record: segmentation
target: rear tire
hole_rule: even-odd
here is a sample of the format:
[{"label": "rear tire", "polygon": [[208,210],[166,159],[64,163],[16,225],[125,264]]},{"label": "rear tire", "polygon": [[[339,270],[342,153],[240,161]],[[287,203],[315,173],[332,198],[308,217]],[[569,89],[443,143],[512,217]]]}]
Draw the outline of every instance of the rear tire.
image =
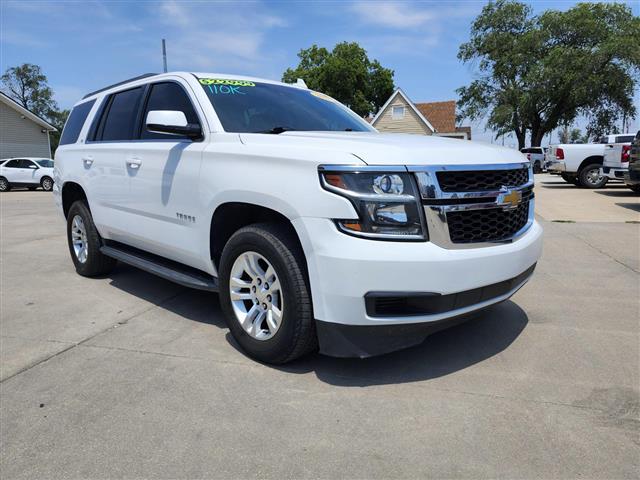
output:
[{"label": "rear tire", "polygon": [[53,187],[53,181],[54,180],[49,177],[45,176],[41,180],[40,184],[44,191],[51,191]]},{"label": "rear tire", "polygon": [[534,174],[538,174],[543,172],[542,168],[541,163],[540,161],[536,161],[534,164],[533,168],[533,172]]},{"label": "rear tire", "polygon": [[636,185],[627,185],[632,191],[638,194],[640,194],[640,184]]},{"label": "rear tire", "polygon": [[232,335],[249,356],[259,361],[274,364],[287,363],[317,349],[317,339],[304,253],[292,233],[287,229],[277,224],[255,224],[243,228],[234,233],[224,248],[220,264],[220,303]]},{"label": "rear tire", "polygon": [[2,177],[0,177],[0,192],[4,192],[12,190],[11,189],[11,185],[6,178]]},{"label": "rear tire", "polygon": [[117,262],[115,259],[104,255],[99,251],[102,244],[102,240],[98,232],[92,219],[91,213],[87,205],[82,201],[76,201],[71,206],[67,215],[67,234],[70,253],[77,273],[83,276],[92,277],[107,274],[113,269]]},{"label": "rear tire", "polygon": [[601,169],[602,165],[597,163],[593,163],[595,164],[590,164],[581,169],[578,175],[578,178],[580,186],[591,189],[596,189],[604,187],[608,183],[608,178],[601,173]]},{"label": "rear tire", "polygon": [[579,182],[577,176],[565,173],[561,173],[561,177],[565,182],[578,186]]}]

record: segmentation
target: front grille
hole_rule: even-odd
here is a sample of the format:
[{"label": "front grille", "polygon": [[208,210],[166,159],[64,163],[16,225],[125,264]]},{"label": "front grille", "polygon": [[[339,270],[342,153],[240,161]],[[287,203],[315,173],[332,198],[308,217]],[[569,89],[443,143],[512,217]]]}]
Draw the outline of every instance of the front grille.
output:
[{"label": "front grille", "polygon": [[491,242],[505,240],[512,237],[527,224],[529,213],[529,201],[521,203],[516,209],[506,210],[500,208],[449,212],[446,214],[451,242],[460,243]]},{"label": "front grille", "polygon": [[528,168],[519,168],[517,169],[502,170],[456,171],[443,171],[437,172],[437,177],[440,187],[443,192],[468,192],[492,190],[498,190],[503,186],[515,187],[528,183]]}]

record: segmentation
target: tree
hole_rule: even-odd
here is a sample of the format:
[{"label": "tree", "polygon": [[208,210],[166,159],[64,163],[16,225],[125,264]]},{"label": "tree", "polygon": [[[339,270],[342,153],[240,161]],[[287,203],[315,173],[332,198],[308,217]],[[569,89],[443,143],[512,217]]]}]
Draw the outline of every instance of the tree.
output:
[{"label": "tree", "polygon": [[633,102],[633,94],[640,69],[640,18],[634,16],[628,6],[621,4],[595,3],[581,3],[564,12],[549,10],[535,17],[530,6],[511,0],[498,0],[487,4],[472,25],[470,40],[460,46],[458,56],[464,63],[475,62],[480,77],[469,85],[458,89],[460,118],[478,119],[486,116],[488,127],[496,130],[498,136],[512,130],[518,139],[519,147],[524,147],[526,135],[530,133],[532,146],[539,146],[544,135],[561,125],[570,123],[581,114],[589,120],[588,134],[593,135],[610,128],[623,116],[634,117],[636,112]]},{"label": "tree", "polygon": [[66,109],[65,110],[55,111],[50,112],[48,119],[50,124],[54,126],[58,130],[54,132],[50,132],[50,143],[52,155],[56,150],[59,145],[60,138],[65,124],[68,117],[71,111]]},{"label": "tree", "polygon": [[22,106],[42,118],[47,119],[52,111],[56,111],[58,107],[53,98],[53,92],[48,85],[46,77],[39,66],[31,64],[24,64],[19,66],[9,68],[0,78],[4,87],[5,93]]},{"label": "tree", "polygon": [[559,141],[564,144],[571,143],[587,143],[589,140],[589,135],[587,134],[583,135],[579,128],[569,128],[569,125],[564,125],[559,133]]},{"label": "tree", "polygon": [[284,73],[282,78],[284,82],[293,83],[299,78],[303,79],[309,88],[322,92],[345,104],[361,116],[365,116],[378,111],[392,93],[394,89],[393,77],[394,71],[383,67],[378,61],[369,59],[366,51],[356,43],[343,42],[336,45],[331,52],[314,44],[310,48],[301,50],[298,54],[300,61],[295,69],[288,68]]},{"label": "tree", "polygon": [[50,142],[52,155],[57,148],[62,131],[70,110],[60,110],[53,97],[53,92],[49,85],[46,77],[39,66],[31,64],[24,64],[19,66],[7,69],[0,79],[3,85],[3,89],[6,94],[22,106],[47,121],[56,128],[58,132],[50,132]]}]

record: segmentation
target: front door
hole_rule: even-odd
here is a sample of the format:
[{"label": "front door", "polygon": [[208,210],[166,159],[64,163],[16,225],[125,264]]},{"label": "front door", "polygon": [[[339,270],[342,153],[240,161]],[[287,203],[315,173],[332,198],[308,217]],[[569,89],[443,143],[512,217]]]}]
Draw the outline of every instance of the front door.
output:
[{"label": "front door", "polygon": [[145,128],[145,120],[149,111],[160,110],[182,111],[190,124],[200,125],[204,133],[202,118],[203,114],[197,110],[189,95],[190,86],[174,80],[151,84],[140,121],[140,139],[129,153],[129,160],[136,163],[135,168],[129,170],[130,186],[130,199],[129,206],[135,214],[135,220],[130,226],[134,245],[171,259],[203,270],[207,264],[201,253],[200,236],[194,230],[210,222],[210,216],[204,218],[199,203],[198,187],[204,141],[193,141],[186,137],[150,132]]}]

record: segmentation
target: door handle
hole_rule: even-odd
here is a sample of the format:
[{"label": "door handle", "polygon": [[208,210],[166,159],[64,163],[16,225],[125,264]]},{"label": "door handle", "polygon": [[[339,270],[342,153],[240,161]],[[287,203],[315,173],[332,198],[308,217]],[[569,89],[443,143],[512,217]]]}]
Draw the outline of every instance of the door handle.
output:
[{"label": "door handle", "polygon": [[127,161],[127,165],[131,168],[133,169],[137,169],[141,166],[142,162],[140,158],[135,156],[132,156],[134,157],[130,157]]},{"label": "door handle", "polygon": [[86,167],[90,167],[92,164],[94,160],[93,157],[89,156],[85,157],[83,157],[82,160],[84,164]]}]

